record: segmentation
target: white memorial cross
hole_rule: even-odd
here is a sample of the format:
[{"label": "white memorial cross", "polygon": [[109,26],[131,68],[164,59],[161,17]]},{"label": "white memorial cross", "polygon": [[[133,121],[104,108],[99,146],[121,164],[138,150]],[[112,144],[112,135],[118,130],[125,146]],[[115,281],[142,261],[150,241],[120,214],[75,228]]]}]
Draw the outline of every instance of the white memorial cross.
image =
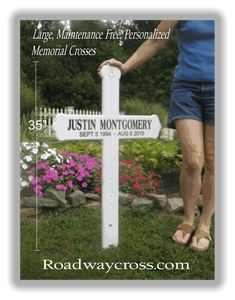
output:
[{"label": "white memorial cross", "polygon": [[107,65],[101,69],[102,87],[102,115],[72,115],[58,114],[55,119],[54,127],[58,140],[93,140],[102,139],[102,230],[102,247],[107,248],[118,245],[119,233],[118,228],[119,222],[118,218],[119,192],[119,138],[129,139],[138,138],[157,138],[161,127],[158,117],[156,115],[146,116],[119,115],[119,82],[121,73],[118,68]]}]

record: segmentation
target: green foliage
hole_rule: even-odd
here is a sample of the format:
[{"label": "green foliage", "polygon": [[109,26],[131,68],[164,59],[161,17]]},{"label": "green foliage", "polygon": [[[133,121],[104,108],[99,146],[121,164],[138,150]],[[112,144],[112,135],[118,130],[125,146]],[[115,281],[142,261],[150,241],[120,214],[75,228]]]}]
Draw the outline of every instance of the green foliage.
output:
[{"label": "green foliage", "polygon": [[35,139],[35,135],[32,135],[29,129],[29,125],[28,121],[33,118],[34,114],[33,112],[28,114],[23,114],[21,117],[20,129],[20,133],[21,141],[30,141],[34,139]]},{"label": "green foliage", "polygon": [[[100,89],[100,85],[95,80],[92,76],[91,73],[85,71],[85,72],[78,73],[71,81],[71,88],[72,92],[70,96],[71,97],[70,102],[71,105],[76,107],[78,102],[79,103],[86,103],[86,107],[89,107],[90,110],[99,110],[100,106],[93,100],[97,98],[97,95],[99,95]],[[79,108],[83,108],[81,104]]]},{"label": "green foliage", "polygon": [[71,143],[66,142],[60,143],[52,143],[53,146],[60,151],[75,152],[79,154],[86,154],[92,157],[96,157],[101,158],[101,155],[102,147],[100,142],[94,142],[80,141],[76,141],[74,142],[69,142]]},{"label": "green foliage", "polygon": [[159,117],[162,127],[166,127],[166,121],[167,113],[165,108],[159,103],[151,103],[145,102],[137,98],[132,98],[126,100],[121,103],[121,109],[125,114],[134,115],[150,115],[155,114]]},{"label": "green foliage", "polygon": [[30,141],[45,141],[45,137],[43,131],[44,131],[44,127],[40,130],[30,130],[29,127],[29,121],[32,120],[36,121],[35,115],[34,111],[27,113],[22,115],[21,118],[20,129],[20,133],[21,141],[25,141],[23,142]]},{"label": "green foliage", "polygon": [[[33,88],[25,83],[26,82],[21,82],[20,98],[21,106],[21,115],[28,114],[32,112],[35,108],[35,93]],[[40,94],[37,90],[36,99],[37,97],[37,103],[39,106],[41,102],[42,104],[42,99]]]},{"label": "green foliage", "polygon": [[[155,140],[147,139],[149,140],[141,139],[136,140],[122,141],[120,145],[120,160],[133,160],[144,168],[145,172],[155,172],[158,174],[168,174],[175,170],[178,170],[182,163],[182,157],[180,148],[178,140],[170,141],[166,142],[166,141]],[[77,142],[50,143],[51,146],[61,151],[75,152],[81,154],[86,154],[92,157],[97,157],[101,158],[102,146],[100,142],[75,141]]]},{"label": "green foliage", "polygon": [[[180,221],[176,216],[163,214],[157,216],[148,211],[140,213],[121,207],[119,211],[120,221],[119,225],[120,235],[119,247],[109,249],[101,249],[101,208],[96,208],[80,207],[62,215],[44,217],[39,219],[39,246],[40,252],[33,251],[35,243],[35,218],[21,218],[21,275],[21,279],[65,279],[120,279],[171,280],[214,279],[214,242],[212,242],[210,249],[204,253],[194,253],[187,247],[181,247],[171,241],[171,236],[177,227]],[[43,270],[43,259],[48,258],[56,262],[75,262],[79,258],[84,262],[106,262],[110,263],[121,262],[152,262],[155,264],[159,262],[188,262],[190,267],[188,270],[145,270],[125,268],[118,270],[113,267],[110,271],[93,269],[86,270],[85,267],[80,270]],[[214,236],[214,225],[212,228],[212,236]]]},{"label": "green foliage", "polygon": [[157,172],[157,174],[164,174],[168,173],[177,168],[181,165],[182,159],[181,153],[178,140],[171,141],[169,142],[165,142],[157,140],[143,140],[134,140],[126,142],[121,145],[120,154],[122,159],[134,159],[138,163],[142,165],[144,169],[150,171]]},{"label": "green foliage", "polygon": [[177,167],[181,167],[182,163],[182,157],[181,150],[179,146],[179,142],[177,141],[174,141],[170,142],[165,142],[163,143],[161,148],[160,159],[159,158],[161,169],[162,169],[162,173],[167,173],[171,172],[171,168]]}]

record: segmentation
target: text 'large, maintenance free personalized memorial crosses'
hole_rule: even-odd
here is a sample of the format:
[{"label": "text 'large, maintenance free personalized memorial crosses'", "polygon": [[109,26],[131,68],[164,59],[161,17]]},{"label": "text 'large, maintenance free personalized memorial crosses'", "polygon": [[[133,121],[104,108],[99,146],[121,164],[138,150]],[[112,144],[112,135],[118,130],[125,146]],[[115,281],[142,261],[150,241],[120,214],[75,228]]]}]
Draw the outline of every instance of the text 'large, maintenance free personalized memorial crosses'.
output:
[{"label": "text 'large, maintenance free personalized memorial crosses'", "polygon": [[102,153],[102,247],[105,248],[118,245],[118,224],[119,184],[119,138],[126,138],[130,139],[135,138],[157,138],[161,127],[157,115],[147,116],[135,116],[119,115],[119,89],[120,69],[106,65],[101,69],[102,87],[102,115],[71,115],[57,114],[55,121],[54,126],[58,139],[63,140],[93,140],[102,139],[103,144]]}]

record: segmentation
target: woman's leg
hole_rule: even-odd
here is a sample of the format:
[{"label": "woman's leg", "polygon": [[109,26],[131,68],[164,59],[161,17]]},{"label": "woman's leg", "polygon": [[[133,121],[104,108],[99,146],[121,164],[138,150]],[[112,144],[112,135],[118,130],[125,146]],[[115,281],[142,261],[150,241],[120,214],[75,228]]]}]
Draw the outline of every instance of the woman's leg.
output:
[{"label": "woman's leg", "polygon": [[[204,165],[205,169],[205,173],[203,183],[203,210],[200,219],[198,228],[210,234],[211,219],[214,213],[214,125],[204,125],[204,147],[205,163]],[[200,249],[207,248],[209,243],[208,239],[203,238],[199,240],[198,245],[195,238],[193,238],[192,245]]]},{"label": "woman's leg", "polygon": [[[201,173],[204,162],[204,155],[203,132],[203,126],[202,122],[196,120],[186,119],[180,119],[175,121],[175,123],[179,138],[182,150],[183,160],[183,165],[181,169],[180,182],[181,194],[183,198],[184,204],[184,211],[185,211],[183,223],[191,225],[194,223],[195,209],[198,197],[200,193],[201,187]],[[186,243],[188,241],[190,234],[188,233],[184,235],[182,230],[177,230],[174,235],[174,239],[180,242]]]}]

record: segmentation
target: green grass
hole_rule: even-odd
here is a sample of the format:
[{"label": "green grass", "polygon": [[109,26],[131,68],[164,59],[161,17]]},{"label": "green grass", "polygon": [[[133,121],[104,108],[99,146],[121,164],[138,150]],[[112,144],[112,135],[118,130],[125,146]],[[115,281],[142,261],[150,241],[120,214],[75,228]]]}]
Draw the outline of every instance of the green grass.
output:
[{"label": "green grass", "polygon": [[[130,210],[120,207],[120,239],[118,247],[104,250],[101,247],[101,212],[100,208],[96,208],[80,207],[64,214],[56,216],[52,215],[45,217],[39,218],[39,244],[40,252],[34,252],[35,238],[35,218],[21,218],[21,279],[157,279],[161,280],[192,279],[214,279],[214,242],[208,252],[204,253],[197,253],[193,252],[187,247],[174,244],[171,240],[171,235],[180,221],[179,217],[173,215],[163,214],[155,214],[154,211],[149,211],[141,209],[135,210]],[[110,271],[93,269],[94,270],[43,270],[43,259],[50,259],[54,261],[67,262],[74,262],[80,258],[84,262],[151,262],[155,263],[160,262],[189,262],[190,270],[119,270],[111,269]]]}]

